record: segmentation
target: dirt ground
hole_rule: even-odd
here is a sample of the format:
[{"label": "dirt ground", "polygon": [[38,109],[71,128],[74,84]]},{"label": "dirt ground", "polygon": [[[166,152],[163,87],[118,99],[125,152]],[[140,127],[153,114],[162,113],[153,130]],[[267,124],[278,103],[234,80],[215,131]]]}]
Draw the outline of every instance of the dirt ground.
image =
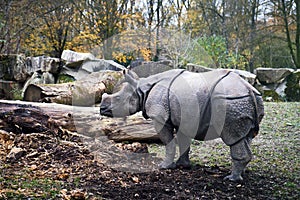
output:
[{"label": "dirt ground", "polygon": [[[1,168],[0,199],[7,199],[118,199],[227,199],[277,199],[272,194],[272,188],[276,185],[284,184],[287,181],[274,177],[249,171],[244,176],[245,178],[243,182],[235,183],[227,181],[223,181],[224,176],[229,173],[229,169],[216,166],[210,167],[198,165],[194,165],[192,169],[186,170],[181,169],[160,171],[154,170],[143,172],[128,172],[124,170],[110,167],[105,164],[87,149],[76,136],[69,136],[62,140],[50,135],[41,133],[39,134],[15,135],[10,134],[7,143],[12,145],[17,143],[18,148],[23,149],[20,155],[5,155],[2,148]],[[115,148],[119,154],[121,149],[129,145],[111,145],[109,149]],[[147,151],[147,146],[139,145],[135,143],[138,147],[134,150],[140,149],[144,152]],[[152,161],[153,165],[158,163],[159,159]],[[116,163],[119,164],[118,159],[116,155],[114,157]],[[124,154],[129,153],[130,150],[123,150]],[[134,167],[139,168],[136,163]]]},{"label": "dirt ground", "polygon": [[[300,195],[299,188],[299,176],[277,172],[286,168],[288,172],[299,170],[299,157],[294,157],[294,163],[284,167],[280,165],[280,159],[273,162],[273,166],[256,171],[255,164],[261,165],[257,160],[244,175],[244,181],[236,183],[222,180],[230,172],[230,165],[215,164],[210,161],[210,165],[203,164],[194,161],[192,169],[157,170],[156,166],[161,160],[153,153],[147,153],[150,145],[137,143],[131,144],[116,144],[112,142],[95,142],[88,146],[82,138],[75,134],[66,132],[60,135],[46,132],[26,134],[15,134],[0,130],[0,199],[299,199]],[[299,127],[287,125],[292,128],[292,132]],[[267,124],[264,133],[268,131]],[[294,121],[288,122],[293,125]],[[230,164],[230,160],[226,161]]]}]

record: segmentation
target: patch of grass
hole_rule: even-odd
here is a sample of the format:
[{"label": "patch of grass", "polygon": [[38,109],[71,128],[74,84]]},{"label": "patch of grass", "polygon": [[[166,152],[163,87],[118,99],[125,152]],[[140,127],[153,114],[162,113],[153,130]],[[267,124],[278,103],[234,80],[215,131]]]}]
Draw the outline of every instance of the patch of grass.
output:
[{"label": "patch of grass", "polygon": [[71,76],[66,74],[60,74],[58,77],[57,83],[60,84],[61,83],[65,83],[74,82],[75,81],[74,77]]},{"label": "patch of grass", "polygon": [[22,89],[18,88],[19,87],[14,87],[10,92],[12,95],[13,100],[22,100],[23,99],[22,94]]},{"label": "patch of grass", "polygon": [[6,199],[22,199],[26,198],[35,199],[54,199],[59,194],[62,187],[62,183],[58,181],[54,180],[50,178],[30,178],[22,176],[16,175],[17,176],[13,177],[2,178],[1,183],[0,197]]},{"label": "patch of grass", "polygon": [[75,177],[74,180],[74,184],[77,189],[79,187],[81,178],[79,177]]}]

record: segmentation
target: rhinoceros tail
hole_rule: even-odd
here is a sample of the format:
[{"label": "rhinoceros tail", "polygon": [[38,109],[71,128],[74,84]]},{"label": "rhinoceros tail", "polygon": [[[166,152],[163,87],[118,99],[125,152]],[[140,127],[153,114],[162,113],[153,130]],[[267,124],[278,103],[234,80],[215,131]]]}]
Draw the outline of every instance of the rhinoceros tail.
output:
[{"label": "rhinoceros tail", "polygon": [[258,110],[258,106],[256,96],[253,91],[252,88],[248,87],[250,95],[253,101],[254,111],[254,117],[253,115],[254,121],[254,128],[251,130],[250,135],[251,133],[250,137],[254,138],[258,134],[259,130],[259,121]]}]

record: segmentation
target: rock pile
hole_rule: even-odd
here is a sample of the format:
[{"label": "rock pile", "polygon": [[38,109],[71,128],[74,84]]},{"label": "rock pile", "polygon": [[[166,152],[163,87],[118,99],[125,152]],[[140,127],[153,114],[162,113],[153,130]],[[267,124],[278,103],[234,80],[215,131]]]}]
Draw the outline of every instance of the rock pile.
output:
[{"label": "rock pile", "polygon": [[[80,53],[68,50],[65,50],[62,55],[62,59],[44,56],[32,57],[26,57],[23,55],[0,55],[0,98],[3,99],[23,99],[22,98],[27,87],[32,84],[50,84],[67,82],[84,78],[89,74],[105,70],[119,71],[125,68],[114,61],[108,60],[96,59],[92,54],[86,53]],[[17,98],[13,92],[22,90],[22,95],[21,92]]]},{"label": "rock pile", "polygon": [[[246,80],[257,88],[262,94],[266,101],[300,101],[300,70],[296,70],[289,68],[257,68],[254,73],[255,74],[243,70],[229,69],[238,74]],[[187,68],[189,71],[196,72],[200,73],[210,71],[216,69],[208,68],[203,66],[192,64],[187,64]]]},{"label": "rock pile", "polygon": [[265,96],[266,100],[276,101],[280,100],[293,101],[300,101],[300,70],[295,70],[288,68],[257,68],[255,71],[258,80],[260,84],[257,85],[257,87],[262,93]]},{"label": "rock pile", "polygon": [[[117,71],[125,69],[125,67],[111,60],[96,59],[91,53],[80,53],[69,50],[65,50],[62,55],[61,59],[43,56],[33,57],[27,57],[20,55],[0,55],[0,98],[11,99],[23,99],[25,90],[28,86],[33,84],[35,85],[44,84],[63,83],[86,78],[91,73],[108,70]],[[234,69],[230,69],[241,76],[261,91],[265,99],[271,101],[300,101],[300,70],[296,70],[288,68],[256,68],[254,74],[246,71]],[[173,67],[172,61],[168,60],[155,62],[135,61],[131,63],[130,68],[140,77],[145,77],[172,69]],[[187,66],[187,70],[200,73],[213,70],[215,69],[189,63]],[[16,95],[16,91],[23,89],[23,93]]]}]

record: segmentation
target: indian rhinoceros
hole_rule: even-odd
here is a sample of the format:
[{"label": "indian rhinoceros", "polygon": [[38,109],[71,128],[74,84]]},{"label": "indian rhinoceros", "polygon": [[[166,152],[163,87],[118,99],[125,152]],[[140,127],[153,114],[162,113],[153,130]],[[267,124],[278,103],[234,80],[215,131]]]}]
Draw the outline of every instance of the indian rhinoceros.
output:
[{"label": "indian rhinoceros", "polygon": [[[224,178],[234,181],[243,180],[241,175],[245,168],[252,158],[252,153],[250,147],[251,141],[257,134],[259,130],[259,124],[263,117],[264,113],[263,101],[261,96],[258,91],[236,73],[226,70],[221,69],[203,73],[195,73],[179,69],[174,69],[144,78],[137,79],[128,71],[124,71],[125,77],[120,89],[116,92],[112,94],[103,94],[100,109],[100,114],[105,116],[114,117],[123,117],[142,111],[144,118],[152,118],[156,130],[161,140],[166,146],[165,158],[159,166],[162,169],[180,167],[190,167],[189,152],[192,139],[201,140],[201,141],[221,138],[225,144],[229,146],[233,165],[231,174]],[[180,155],[176,163],[173,162],[175,157],[176,149],[176,143],[178,143]]]}]

